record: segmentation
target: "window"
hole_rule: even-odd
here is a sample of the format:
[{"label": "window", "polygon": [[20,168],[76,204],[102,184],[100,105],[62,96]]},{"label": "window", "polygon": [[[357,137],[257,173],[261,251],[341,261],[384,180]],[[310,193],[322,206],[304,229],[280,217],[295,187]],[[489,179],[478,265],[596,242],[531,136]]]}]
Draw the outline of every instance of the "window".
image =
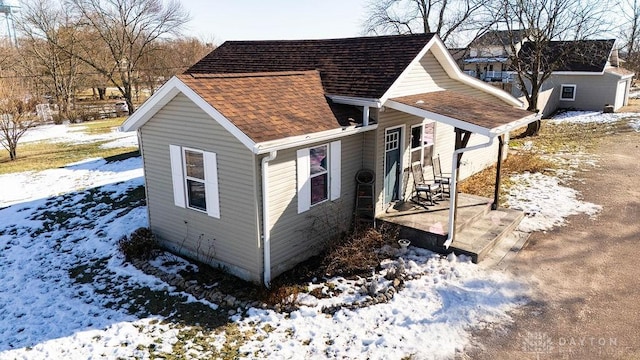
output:
[{"label": "window", "polygon": [[187,192],[188,207],[204,211],[206,211],[206,194],[204,168],[204,156],[202,152],[184,149],[185,180]]},{"label": "window", "polygon": [[297,164],[298,214],[308,210],[311,206],[322,203],[329,200],[335,200],[340,197],[341,155],[341,145],[340,141],[336,141],[329,144],[325,144],[308,148],[301,149],[297,151]]},{"label": "window", "polygon": [[434,122],[417,125],[411,127],[411,164],[420,160],[423,166],[428,166],[432,164],[434,137]]},{"label": "window", "polygon": [[208,215],[216,218],[220,218],[218,190],[217,167],[217,161],[215,153],[181,147],[174,145],[170,145],[170,154],[174,204],[179,207],[191,209],[207,213]]},{"label": "window", "polygon": [[561,89],[560,100],[569,101],[574,101],[575,97],[576,85],[563,85],[565,84],[561,85]]},{"label": "window", "polygon": [[311,194],[311,206],[328,199],[328,180],[329,172],[327,166],[328,154],[327,145],[309,148],[310,156],[310,172]]}]

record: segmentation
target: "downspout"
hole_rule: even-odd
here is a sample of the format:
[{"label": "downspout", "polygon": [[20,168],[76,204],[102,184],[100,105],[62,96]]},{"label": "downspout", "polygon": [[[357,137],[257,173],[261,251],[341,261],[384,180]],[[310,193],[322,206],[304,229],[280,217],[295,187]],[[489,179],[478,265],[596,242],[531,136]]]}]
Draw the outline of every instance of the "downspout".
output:
[{"label": "downspout", "polygon": [[268,289],[270,286],[271,276],[270,241],[270,227],[268,193],[268,174],[269,162],[275,159],[277,155],[277,151],[271,151],[268,156],[263,157],[261,161],[262,179],[262,216],[263,232],[262,236],[263,244],[263,262],[264,266],[263,279],[264,284]]},{"label": "downspout", "polygon": [[492,145],[495,137],[490,137],[488,142],[470,147],[466,147],[458,149],[453,152],[453,156],[451,176],[450,203],[448,234],[446,241],[444,243],[444,247],[448,249],[455,237],[455,221],[457,202],[457,186],[458,164],[458,155],[466,152],[488,147]]},{"label": "downspout", "polygon": [[369,125],[369,122],[370,110],[369,106],[363,106],[363,121],[362,126],[365,127]]}]

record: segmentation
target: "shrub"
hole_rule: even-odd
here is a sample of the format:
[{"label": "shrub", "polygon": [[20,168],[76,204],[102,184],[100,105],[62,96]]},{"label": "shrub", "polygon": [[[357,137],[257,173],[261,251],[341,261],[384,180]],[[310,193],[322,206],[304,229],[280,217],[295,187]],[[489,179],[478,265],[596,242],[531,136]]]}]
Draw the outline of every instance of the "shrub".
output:
[{"label": "shrub", "polygon": [[358,274],[368,273],[377,267],[383,259],[384,255],[374,250],[381,248],[385,245],[392,245],[396,242],[398,235],[398,229],[389,225],[383,225],[379,229],[371,228],[357,229],[350,235],[342,239],[330,244],[324,259],[324,264],[326,267],[326,273],[331,276],[338,275],[348,276]]},{"label": "shrub", "polygon": [[118,245],[120,251],[124,254],[127,261],[130,261],[134,259],[148,260],[156,256],[159,250],[159,248],[155,237],[149,228],[138,228],[129,236],[125,236],[119,240]]}]

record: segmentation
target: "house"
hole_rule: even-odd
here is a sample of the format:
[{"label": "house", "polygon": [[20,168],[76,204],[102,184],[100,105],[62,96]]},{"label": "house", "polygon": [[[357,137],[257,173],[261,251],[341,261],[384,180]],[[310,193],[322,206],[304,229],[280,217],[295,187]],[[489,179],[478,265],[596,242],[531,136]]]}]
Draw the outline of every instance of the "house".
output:
[{"label": "house", "polygon": [[369,168],[375,175],[372,212],[377,216],[396,203],[410,198],[413,190],[405,175],[413,160],[428,166],[433,156],[439,154],[461,179],[494,163],[507,132],[537,119],[536,115],[521,109],[522,103],[510,95],[461,72],[439,37],[433,34],[422,34],[321,40],[267,41],[227,41],[179,76],[171,78],[120,127],[125,131],[137,130],[143,156],[150,227],[166,249],[220,267],[244,279],[269,285],[271,279],[321,250],[327,239],[352,225],[357,171]]},{"label": "house", "polygon": [[[524,42],[527,41],[529,32],[526,30],[491,30],[471,41],[468,46],[466,53],[459,63],[463,71],[468,74],[484,81],[491,82],[499,82],[508,83],[513,81],[509,78],[512,74],[510,67],[510,57],[518,53]],[[514,44],[515,53],[511,46],[511,42]]]},{"label": "house", "polygon": [[[554,68],[550,76],[541,87],[538,108],[542,110],[544,116],[549,115],[558,109],[571,109],[601,111],[607,106],[613,106],[612,110],[616,111],[627,104],[632,80],[634,73],[621,67],[617,49],[615,47],[615,39],[607,40],[550,41],[544,51],[544,58],[549,59],[563,58]],[[532,51],[534,44],[526,42],[517,56],[525,59]],[[514,96],[521,96],[518,90],[514,89]]]},{"label": "house", "polygon": [[[549,41],[543,51],[543,63],[554,67],[551,75],[542,85],[537,106],[545,117],[560,109],[572,109],[601,111],[608,105],[615,111],[628,103],[629,90],[634,73],[621,67],[614,40],[579,40],[577,41]],[[467,55],[458,62],[463,72],[499,87],[525,102],[526,100],[519,84],[517,84],[511,62],[513,55],[525,60],[533,50],[535,43],[528,41],[531,31],[523,30],[492,30],[472,41],[467,47]],[[556,61],[559,57],[564,60]]]}]

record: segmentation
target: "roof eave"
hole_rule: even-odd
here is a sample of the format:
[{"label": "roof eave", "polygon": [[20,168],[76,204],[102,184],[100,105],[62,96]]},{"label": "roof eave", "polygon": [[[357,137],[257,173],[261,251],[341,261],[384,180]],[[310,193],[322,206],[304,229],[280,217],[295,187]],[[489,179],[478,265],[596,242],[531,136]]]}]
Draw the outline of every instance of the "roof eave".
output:
[{"label": "roof eave", "polygon": [[314,133],[295,136],[256,143],[252,149],[252,152],[257,155],[268,153],[272,151],[276,151],[298,147],[320,142],[333,140],[347,136],[369,131],[376,130],[379,124],[375,124],[367,126],[350,126]]},{"label": "roof eave", "polygon": [[498,127],[490,129],[489,131],[491,135],[489,136],[492,137],[499,136],[529,124],[533,122],[541,119],[543,113],[536,113],[520,119]]},{"label": "roof eave", "polygon": [[251,151],[254,147],[256,143],[216,109],[176,76],[174,76],[168,81],[132,115],[120,127],[121,131],[130,131],[139,129],[179,93],[181,93],[191,100],[199,108],[216,121],[246,147]]},{"label": "roof eave", "polygon": [[390,99],[385,102],[383,106],[420,117],[428,118],[435,121],[439,122],[464,130],[489,137],[494,136],[490,133],[492,129],[488,129],[462,120],[443,115],[408,105]]}]

